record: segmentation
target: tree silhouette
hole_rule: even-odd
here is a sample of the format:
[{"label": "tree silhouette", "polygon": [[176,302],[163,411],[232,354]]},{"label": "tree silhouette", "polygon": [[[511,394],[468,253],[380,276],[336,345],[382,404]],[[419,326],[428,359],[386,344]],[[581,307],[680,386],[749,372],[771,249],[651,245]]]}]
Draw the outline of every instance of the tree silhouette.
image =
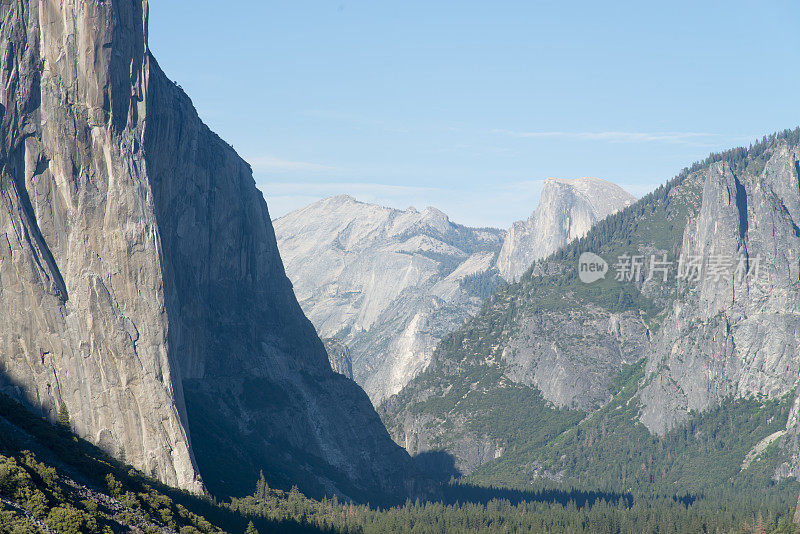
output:
[{"label": "tree silhouette", "polygon": [[59,427],[65,431],[71,431],[70,415],[66,404],[62,401],[58,412],[57,419],[57,423]]}]

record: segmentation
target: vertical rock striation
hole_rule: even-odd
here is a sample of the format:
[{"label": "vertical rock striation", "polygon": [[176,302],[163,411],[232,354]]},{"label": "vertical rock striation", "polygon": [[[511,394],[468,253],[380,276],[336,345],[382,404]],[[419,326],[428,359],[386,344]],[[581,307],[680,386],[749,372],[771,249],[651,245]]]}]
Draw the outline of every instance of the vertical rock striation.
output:
[{"label": "vertical rock striation", "polygon": [[392,443],[364,393],[350,381],[331,370],[324,347],[298,305],[282,265],[265,201],[255,186],[249,166],[202,123],[185,93],[165,76],[147,49],[147,3],[140,0],[38,2],[24,0],[0,4],[0,73],[3,83],[0,99],[0,378],[3,388],[53,417],[61,402],[68,406],[77,433],[165,482],[198,492],[205,486],[219,494],[250,493],[260,468],[278,484],[297,483],[310,494],[336,493],[353,498],[396,495],[410,489],[410,458]]},{"label": "vertical rock striation", "polygon": [[168,342],[169,331],[156,203],[143,150],[151,66],[146,46],[146,6],[139,2],[47,2],[17,1],[0,6],[2,25],[0,36],[2,122],[0,129],[0,363],[1,377],[10,390],[53,417],[61,402],[67,404],[77,433],[168,483],[197,491],[202,487],[189,444],[181,383]]},{"label": "vertical rock striation", "polygon": [[[680,298],[674,303],[655,341],[647,363],[648,381],[642,392],[644,407],[641,419],[653,432],[662,433],[688,418],[690,411],[704,411],[719,404],[726,397],[762,396],[772,398],[783,396],[794,388],[800,375],[800,269],[800,186],[798,168],[800,148],[782,143],[774,150],[761,169],[753,165],[737,172],[726,161],[712,165],[705,174],[701,208],[689,223],[684,234],[681,256],[702,258],[704,271],[698,280],[682,285]],[[731,272],[740,267],[744,272],[734,276],[714,276],[714,264],[733,259]]]}]

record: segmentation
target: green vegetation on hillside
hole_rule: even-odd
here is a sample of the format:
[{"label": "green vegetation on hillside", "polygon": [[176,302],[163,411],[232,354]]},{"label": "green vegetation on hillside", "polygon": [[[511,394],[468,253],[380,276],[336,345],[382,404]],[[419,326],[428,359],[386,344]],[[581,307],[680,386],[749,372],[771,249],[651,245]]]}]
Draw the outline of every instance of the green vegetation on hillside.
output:
[{"label": "green vegetation on hillside", "polygon": [[460,283],[461,288],[470,295],[478,298],[484,300],[491,296],[497,289],[506,285],[506,281],[501,277],[496,269],[489,270],[465,276]]},{"label": "green vegetation on hillside", "polygon": [[335,497],[313,501],[294,488],[288,491],[270,488],[262,474],[253,494],[222,505],[161,485],[113,459],[59,427],[51,425],[7,397],[0,395],[0,533],[39,534],[47,528],[63,534],[126,532],[197,534],[202,533],[332,532],[351,533],[550,532],[667,533],[690,532],[759,532],[793,534],[800,532],[789,520],[793,504],[779,494],[742,493],[721,501],[716,495],[654,496],[639,498],[628,492],[583,491],[567,484],[539,484],[525,491],[476,486],[455,482],[443,485],[438,499],[430,502],[412,501],[386,509],[348,503]]},{"label": "green vegetation on hillside", "polygon": [[[493,365],[465,367],[465,380],[455,384],[440,396],[434,396],[411,407],[412,412],[439,413],[466,413],[471,414],[465,426],[475,434],[488,437],[507,449],[513,450],[519,447],[533,447],[545,444],[585,417],[582,412],[555,408],[545,400],[537,389],[512,383]],[[454,421],[445,418],[439,423],[447,431],[438,446],[446,450],[449,440],[459,437],[452,427]]]},{"label": "green vegetation on hillside", "polygon": [[[199,497],[168,487],[117,461],[89,443],[75,437],[62,424],[52,425],[5,395],[0,394],[0,510],[0,532],[28,533],[41,532],[47,527],[64,534],[86,534],[118,532],[161,532],[165,529],[185,534],[228,532],[245,532],[249,519],[213,502],[210,498]],[[261,534],[279,529],[288,532],[319,531],[294,521],[276,521],[256,518],[255,523]]]},{"label": "green vegetation on hillside", "polygon": [[776,442],[769,446],[746,469],[742,468],[743,461],[759,441],[785,428],[793,397],[789,395],[779,400],[755,399],[729,399],[717,408],[696,415],[663,436],[652,435],[638,420],[639,405],[635,396],[636,386],[643,375],[643,362],[629,367],[620,381],[619,393],[604,407],[546,444],[510,451],[501,458],[483,466],[468,479],[480,484],[509,484],[516,487],[527,487],[532,483],[531,473],[523,467],[535,463],[539,468],[558,475],[564,483],[577,487],[601,488],[606,491],[629,492],[642,496],[681,494],[715,495],[721,500],[745,497],[766,500],[772,498],[794,503],[800,489],[800,484],[793,480],[773,481],[772,475],[783,459]]},{"label": "green vegetation on hillside", "polygon": [[[607,313],[631,313],[642,318],[653,333],[679,291],[675,284],[655,288],[614,280],[613,264],[620,255],[666,254],[668,261],[676,262],[687,222],[701,207],[704,169],[722,161],[737,173],[759,173],[779,145],[800,146],[800,128],[766,137],[750,146],[710,155],[636,203],[598,223],[585,237],[572,243],[530,269],[518,283],[499,286],[474,318],[440,342],[430,367],[378,410],[393,436],[402,435],[408,417],[430,422],[429,442],[443,452],[455,452],[468,434],[475,440],[488,438],[504,450],[502,456],[481,466],[467,481],[480,484],[510,485],[522,489],[535,488],[544,478],[559,481],[566,488],[589,488],[631,493],[639,499],[690,494],[716,498],[721,509],[731,502],[764,503],[777,513],[786,513],[795,504],[800,487],[795,480],[774,481],[772,477],[787,456],[780,439],[769,445],[743,470],[743,461],[759,442],[785,427],[790,399],[730,399],[704,413],[692,413],[688,421],[661,437],[651,435],[639,421],[640,405],[636,393],[644,375],[643,362],[624,368],[610,389],[611,401],[590,415],[552,406],[534,388],[512,383],[506,373],[503,352],[531,315],[558,317],[599,309]],[[600,254],[612,267],[605,279],[588,286],[577,279],[577,259],[585,250]]]}]

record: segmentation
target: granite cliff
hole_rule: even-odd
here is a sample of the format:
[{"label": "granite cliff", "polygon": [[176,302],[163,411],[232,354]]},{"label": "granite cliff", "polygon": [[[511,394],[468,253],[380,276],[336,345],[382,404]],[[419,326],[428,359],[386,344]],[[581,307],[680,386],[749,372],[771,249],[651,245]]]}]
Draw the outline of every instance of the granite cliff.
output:
[{"label": "granite cliff", "polygon": [[[800,188],[798,166],[800,147],[783,142],[758,164],[739,169],[724,160],[708,168],[702,183],[702,203],[687,225],[679,252],[683,258],[703,258],[705,273],[679,286],[680,297],[669,309],[647,360],[647,382],[642,391],[643,408],[642,421],[654,432],[661,433],[686,420],[692,411],[701,412],[719,404],[728,396],[777,398],[789,394],[797,385],[800,368],[800,254]],[[718,270],[722,262],[732,263],[730,273]]]},{"label": "granite cliff", "polygon": [[187,95],[160,70],[147,45],[147,1],[136,0],[40,2],[18,0],[0,3],[0,116],[0,388],[53,419],[62,403],[68,407],[76,433],[164,482],[199,493],[206,487],[216,494],[250,493],[261,469],[277,485],[297,484],[310,495],[335,494],[356,498],[404,494],[410,488],[411,459],[391,441],[364,393],[351,381],[331,370],[325,349],[300,308],[285,275],[265,201],[256,188],[249,165],[201,122]]},{"label": "granite cliff", "polygon": [[617,185],[597,178],[585,177],[576,179],[547,178],[543,187],[538,207],[527,220],[514,223],[508,232],[497,260],[497,267],[503,278],[510,282],[517,281],[537,260],[545,258],[573,240],[582,237],[599,221],[633,203],[636,199]]}]

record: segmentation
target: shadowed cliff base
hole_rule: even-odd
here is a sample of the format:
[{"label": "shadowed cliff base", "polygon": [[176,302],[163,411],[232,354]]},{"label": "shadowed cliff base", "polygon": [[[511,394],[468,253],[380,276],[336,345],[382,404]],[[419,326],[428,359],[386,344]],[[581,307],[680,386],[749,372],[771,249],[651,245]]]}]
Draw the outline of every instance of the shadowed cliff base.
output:
[{"label": "shadowed cliff base", "polygon": [[[304,382],[301,388],[261,378],[225,381],[214,391],[188,380],[184,385],[192,440],[199,467],[209,491],[217,497],[241,497],[251,494],[262,470],[270,486],[286,490],[296,485],[308,496],[317,499],[336,496],[340,499],[375,505],[390,505],[402,503],[407,498],[425,498],[436,493],[435,485],[418,472],[410,462],[408,471],[396,486],[370,486],[364,483],[363,474],[377,473],[381,476],[391,476],[385,469],[408,458],[400,447],[388,449],[386,457],[375,460],[366,460],[361,466],[361,473],[355,473],[346,466],[336,466],[324,458],[325,451],[302,433],[304,415],[295,408],[304,402],[302,395],[309,395],[326,402],[350,402],[355,395],[367,402],[366,394],[343,376],[332,373],[324,383]],[[250,420],[250,432],[240,433],[236,417],[242,412],[242,402],[255,414]],[[338,426],[329,423],[322,430],[338,434],[344,440],[357,419]],[[377,447],[384,436],[365,435],[354,446]]]},{"label": "shadowed cliff base", "polygon": [[427,476],[442,484],[458,478],[463,474],[456,468],[455,457],[446,451],[440,450],[432,450],[419,453],[412,457],[418,469]]},{"label": "shadowed cliff base", "polygon": [[[209,498],[195,496],[187,492],[166,486],[113,458],[94,445],[43,419],[9,396],[0,393],[0,452],[9,455],[24,449],[34,452],[40,460],[54,467],[81,484],[104,489],[107,484],[107,475],[111,474],[126,484],[146,484],[167,495],[176,502],[190,508],[213,522],[228,523],[241,519],[229,510],[214,505]],[[447,504],[471,502],[485,504],[494,499],[504,499],[514,504],[525,502],[574,503],[577,507],[590,506],[599,500],[629,506],[632,501],[631,495],[609,492],[548,490],[528,491],[480,486],[455,482],[443,482],[437,495],[426,501]],[[453,458],[445,452],[438,451],[422,454],[415,458],[421,468],[432,467],[430,475],[455,476]],[[221,470],[233,468],[240,473],[246,473],[254,461],[245,466],[235,466],[239,458],[230,459],[220,456]],[[380,506],[382,500],[373,495],[369,501]],[[259,477],[255,475],[251,488],[245,495],[250,495]],[[284,481],[291,487],[293,480],[284,474]],[[281,528],[300,527],[300,525],[282,524]],[[314,459],[308,458],[310,468]]]},{"label": "shadowed cliff base", "polygon": [[[506,500],[515,505],[522,503],[545,503],[565,505],[573,504],[578,509],[592,506],[600,501],[624,507],[629,507],[633,505],[634,499],[631,494],[599,491],[590,491],[574,489],[545,489],[530,491],[503,488],[479,486],[465,483],[455,483],[443,487],[444,498],[442,502],[446,504],[467,503],[475,503],[486,504],[494,500]],[[694,496],[675,497],[676,502],[688,505],[696,499]]]},{"label": "shadowed cliff base", "polygon": [[[195,527],[207,532],[220,532],[215,527],[231,532],[244,532],[250,520],[262,534],[269,532],[334,532],[293,521],[276,521],[258,517],[246,517],[216,503],[211,498],[198,496],[166,486],[120,462],[90,443],[74,436],[68,429],[47,422],[5,394],[0,393],[0,457],[13,458],[17,464],[31,466],[47,476],[37,482],[38,488],[46,494],[51,506],[74,506],[83,513],[98,514],[96,520],[117,529],[169,527],[169,521],[175,521],[175,530],[181,527]],[[15,503],[14,495],[5,494],[8,484],[1,484],[0,497]],[[23,510],[29,509],[29,504],[21,501],[19,508]],[[93,528],[88,522],[82,530]],[[54,468],[52,474],[44,469]]]}]

